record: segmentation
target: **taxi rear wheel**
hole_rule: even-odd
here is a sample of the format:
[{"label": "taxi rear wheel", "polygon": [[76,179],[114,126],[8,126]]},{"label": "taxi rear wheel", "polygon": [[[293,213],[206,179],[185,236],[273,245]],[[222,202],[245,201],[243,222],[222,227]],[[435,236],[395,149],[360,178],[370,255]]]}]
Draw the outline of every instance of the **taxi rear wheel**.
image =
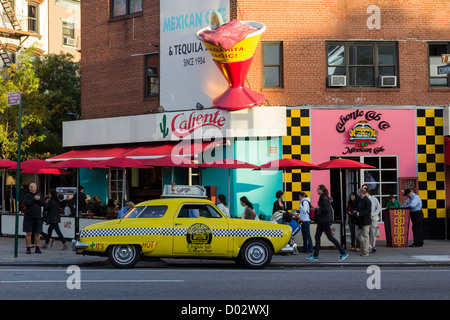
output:
[{"label": "taxi rear wheel", "polygon": [[110,247],[108,252],[108,256],[109,260],[115,267],[122,268],[128,268],[132,267],[139,261],[140,253],[139,247],[132,245],[124,244],[119,245],[115,245]]},{"label": "taxi rear wheel", "polygon": [[272,256],[272,250],[270,245],[265,241],[261,239],[256,239],[247,241],[242,247],[238,258],[241,264],[248,268],[263,268],[267,266],[271,262]]}]

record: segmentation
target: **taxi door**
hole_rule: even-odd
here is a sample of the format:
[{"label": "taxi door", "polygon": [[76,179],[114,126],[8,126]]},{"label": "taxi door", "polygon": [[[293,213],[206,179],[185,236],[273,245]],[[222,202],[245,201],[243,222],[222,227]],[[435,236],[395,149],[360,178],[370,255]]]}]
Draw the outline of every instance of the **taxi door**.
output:
[{"label": "taxi door", "polygon": [[208,256],[227,256],[229,252],[229,224],[228,220],[223,214],[218,212],[214,207],[208,204],[183,204],[178,213],[174,218],[173,254],[179,255]]}]

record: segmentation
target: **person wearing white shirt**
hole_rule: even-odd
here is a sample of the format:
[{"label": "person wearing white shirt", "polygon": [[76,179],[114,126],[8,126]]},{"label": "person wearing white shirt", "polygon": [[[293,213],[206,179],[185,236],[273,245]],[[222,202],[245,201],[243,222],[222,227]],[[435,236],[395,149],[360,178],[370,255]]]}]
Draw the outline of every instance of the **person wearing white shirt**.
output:
[{"label": "person wearing white shirt", "polygon": [[300,202],[299,211],[299,217],[302,222],[302,229],[303,247],[301,252],[308,253],[312,253],[313,249],[312,238],[310,232],[310,205],[311,201],[309,197],[304,192],[300,192],[299,197]]},{"label": "person wearing white shirt", "polygon": [[404,208],[410,208],[410,218],[412,223],[413,239],[413,243],[409,247],[423,247],[423,220],[422,201],[420,197],[410,189],[406,189],[403,195],[409,198],[406,201],[402,206]]},{"label": "person wearing white shirt", "polygon": [[220,210],[223,213],[229,218],[231,218],[231,216],[229,212],[229,208],[227,206],[226,199],[224,195],[223,194],[219,194],[218,197],[218,202],[217,206]]},{"label": "person wearing white shirt", "polygon": [[379,216],[381,212],[381,206],[377,198],[370,194],[369,190],[367,189],[365,190],[367,191],[366,195],[369,199],[371,202],[371,222],[369,234],[369,238],[370,250],[372,253],[376,252],[376,241],[378,229],[378,226]]}]

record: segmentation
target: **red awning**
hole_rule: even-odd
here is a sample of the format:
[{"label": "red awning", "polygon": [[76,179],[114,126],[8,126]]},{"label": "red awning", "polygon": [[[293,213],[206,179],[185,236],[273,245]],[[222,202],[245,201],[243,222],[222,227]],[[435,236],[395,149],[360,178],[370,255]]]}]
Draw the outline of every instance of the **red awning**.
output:
[{"label": "red awning", "polygon": [[149,159],[172,155],[181,156],[194,156],[206,150],[222,144],[224,142],[210,141],[201,141],[199,142],[185,141],[180,142],[152,143],[154,144],[113,147],[107,147],[89,148],[73,150],[48,159],[46,160],[53,162],[70,160],[71,159],[84,159],[96,161],[101,160],[106,160],[118,157],[126,157],[136,159]]}]

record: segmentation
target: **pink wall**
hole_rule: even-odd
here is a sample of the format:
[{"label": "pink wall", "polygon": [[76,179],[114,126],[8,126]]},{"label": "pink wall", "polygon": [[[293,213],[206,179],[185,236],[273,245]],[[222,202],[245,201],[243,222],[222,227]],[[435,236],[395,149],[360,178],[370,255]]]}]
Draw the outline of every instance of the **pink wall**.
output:
[{"label": "pink wall", "polygon": [[[398,171],[399,177],[406,177],[417,176],[416,135],[416,128],[415,111],[411,109],[396,109],[398,110],[361,108],[362,109],[312,109],[310,114],[311,142],[311,163],[318,164],[330,160],[330,156],[364,156],[398,155]],[[348,143],[348,132],[358,121],[366,121],[372,125],[373,129],[378,130],[378,143],[369,144],[365,149],[372,148],[372,153],[366,152],[355,152],[343,154],[347,149],[352,147],[359,148],[356,144]],[[312,186],[313,204],[317,199],[316,189],[319,184],[323,184],[329,188],[330,182],[329,171],[312,171],[311,180]],[[343,133],[337,132],[337,127],[338,123],[342,122],[341,116],[348,119],[345,123],[344,128],[339,128]],[[375,148],[382,148],[385,150],[375,154]],[[374,116],[367,121],[366,115]],[[380,124],[384,129],[380,129]]]}]

